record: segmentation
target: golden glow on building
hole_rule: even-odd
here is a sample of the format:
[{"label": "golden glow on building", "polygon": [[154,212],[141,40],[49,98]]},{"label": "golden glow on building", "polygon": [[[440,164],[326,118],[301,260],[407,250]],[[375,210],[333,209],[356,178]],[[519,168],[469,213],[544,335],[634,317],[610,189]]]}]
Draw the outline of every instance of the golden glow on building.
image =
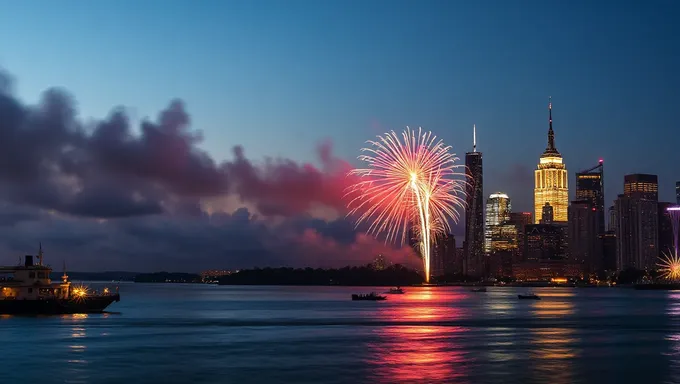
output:
[{"label": "golden glow on building", "polygon": [[542,217],[543,208],[547,201],[553,209],[553,222],[567,222],[568,218],[568,204],[569,200],[568,189],[568,181],[567,170],[561,155],[555,147],[554,140],[554,132],[552,127],[551,102],[548,107],[550,112],[548,139],[548,145],[545,151],[541,156],[538,166],[535,172],[534,207],[534,221],[537,225]]}]

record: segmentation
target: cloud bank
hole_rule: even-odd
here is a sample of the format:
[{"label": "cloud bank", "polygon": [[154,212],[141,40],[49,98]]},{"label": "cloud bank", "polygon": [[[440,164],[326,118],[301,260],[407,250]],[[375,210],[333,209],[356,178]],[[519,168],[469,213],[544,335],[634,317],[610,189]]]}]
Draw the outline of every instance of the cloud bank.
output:
[{"label": "cloud bank", "polygon": [[367,263],[379,253],[385,253],[391,261],[415,265],[419,262],[408,248],[395,249],[356,230],[344,218],[343,190],[352,181],[346,176],[351,165],[333,155],[331,142],[320,143],[317,164],[301,164],[289,159],[271,158],[255,161],[247,158],[245,148],[233,146],[232,159],[220,164],[198,146],[202,140],[200,133],[191,129],[191,119],[182,100],[174,100],[153,120],[145,120],[135,128],[123,108],[114,108],[107,118],[88,125],[78,120],[73,98],[65,90],[47,89],[37,105],[23,105],[12,92],[12,79],[0,71],[0,260],[7,264],[23,253],[33,253],[39,241],[43,242],[49,260],[54,264],[66,259],[77,270],[199,270],[209,268],[243,268],[257,266],[302,266],[325,267]]}]

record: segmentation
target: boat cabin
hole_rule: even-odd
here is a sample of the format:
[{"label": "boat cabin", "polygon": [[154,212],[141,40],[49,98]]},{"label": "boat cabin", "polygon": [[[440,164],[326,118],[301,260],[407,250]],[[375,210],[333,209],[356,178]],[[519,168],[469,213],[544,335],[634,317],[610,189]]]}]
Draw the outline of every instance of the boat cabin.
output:
[{"label": "boat cabin", "polygon": [[24,261],[23,265],[0,267],[0,300],[37,300],[60,299],[68,299],[71,289],[67,274],[66,276],[65,272],[61,282],[52,282],[50,276],[52,268],[42,264],[42,248],[38,256],[38,264],[33,264],[33,255],[26,255]]}]

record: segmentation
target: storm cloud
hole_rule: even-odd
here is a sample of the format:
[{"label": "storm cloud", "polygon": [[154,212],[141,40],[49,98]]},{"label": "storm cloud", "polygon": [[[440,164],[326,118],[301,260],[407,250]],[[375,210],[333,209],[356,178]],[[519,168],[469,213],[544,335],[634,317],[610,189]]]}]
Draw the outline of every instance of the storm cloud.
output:
[{"label": "storm cloud", "polygon": [[384,253],[395,262],[412,263],[418,261],[409,249],[395,249],[356,230],[343,218],[346,212],[343,194],[350,180],[347,175],[351,164],[334,156],[330,141],[317,146],[318,164],[303,164],[284,158],[248,159],[244,147],[234,145],[231,160],[219,163],[199,147],[203,135],[191,128],[191,119],[182,100],[174,100],[153,120],[145,120],[134,128],[124,108],[113,108],[109,116],[97,122],[86,124],[79,120],[73,97],[60,88],[47,90],[36,105],[25,105],[14,95],[11,77],[0,71],[0,236],[3,240],[0,251],[12,255],[31,252],[39,241],[52,253],[63,259],[75,259],[82,269],[197,270],[204,268],[239,268],[256,266],[337,266],[367,263],[379,253]]}]

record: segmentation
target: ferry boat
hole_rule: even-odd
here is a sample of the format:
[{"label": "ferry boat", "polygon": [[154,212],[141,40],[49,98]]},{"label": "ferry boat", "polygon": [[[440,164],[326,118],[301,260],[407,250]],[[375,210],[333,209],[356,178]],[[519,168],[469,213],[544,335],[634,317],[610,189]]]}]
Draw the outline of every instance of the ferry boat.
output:
[{"label": "ferry boat", "polygon": [[404,294],[405,292],[402,288],[398,287],[392,287],[394,288],[390,288],[387,292],[384,293],[391,294]]},{"label": "ferry boat", "polygon": [[113,294],[107,287],[100,292],[93,292],[83,286],[74,286],[69,282],[65,270],[61,282],[52,282],[50,278],[51,267],[43,264],[43,255],[41,246],[37,257],[38,263],[34,264],[32,255],[26,255],[23,265],[0,267],[0,275],[11,275],[0,281],[0,314],[26,314],[31,315],[58,314],[102,313],[111,303],[120,301],[120,297],[117,286]]}]

